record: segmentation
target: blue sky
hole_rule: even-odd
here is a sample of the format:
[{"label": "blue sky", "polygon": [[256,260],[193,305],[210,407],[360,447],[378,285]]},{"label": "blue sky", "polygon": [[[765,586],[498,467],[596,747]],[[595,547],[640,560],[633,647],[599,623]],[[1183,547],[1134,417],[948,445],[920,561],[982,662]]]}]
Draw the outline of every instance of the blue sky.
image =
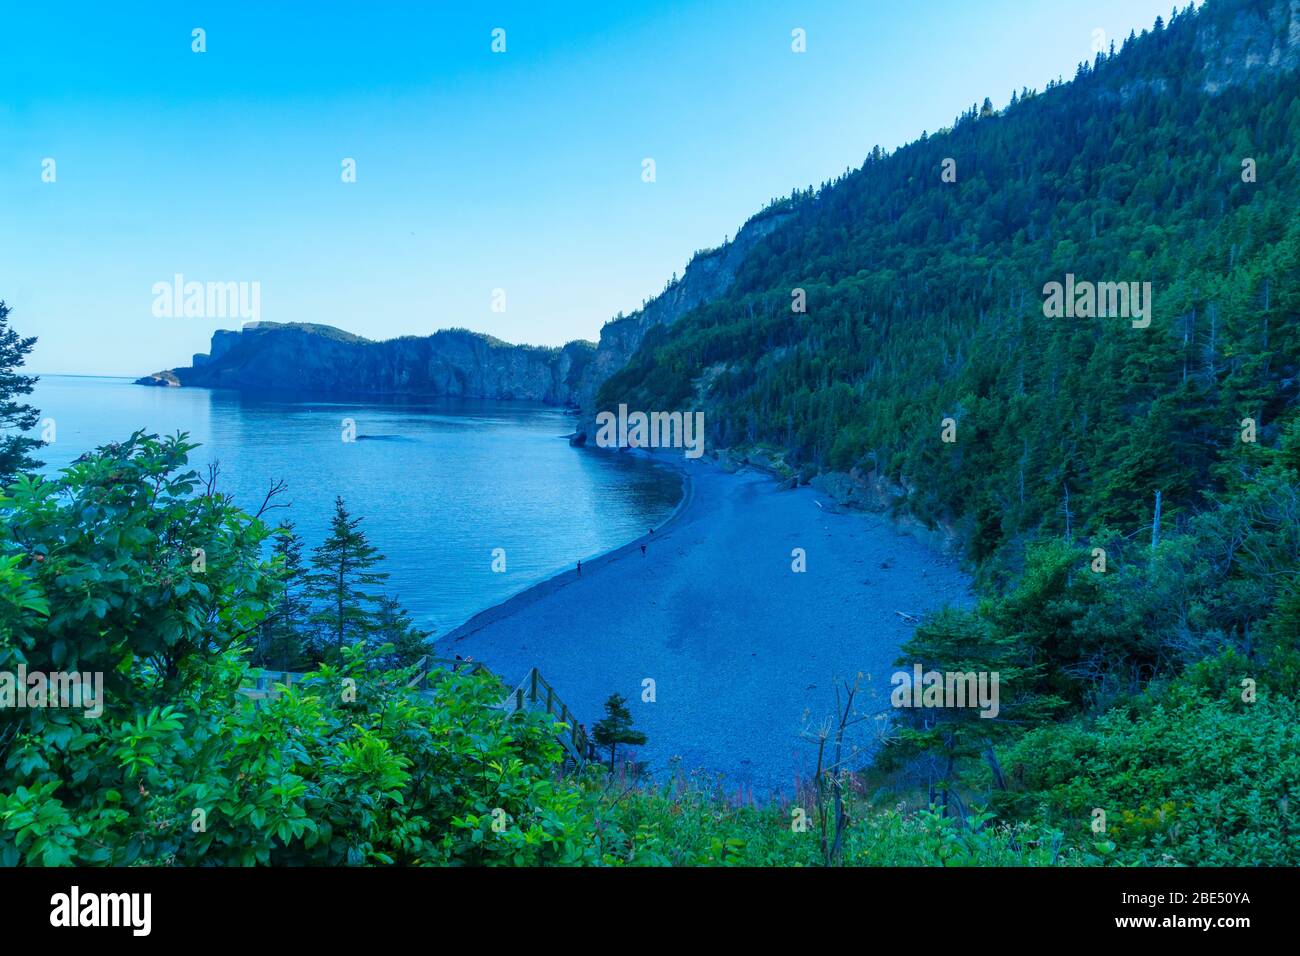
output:
[{"label": "blue sky", "polygon": [[[1042,86],[1090,56],[1096,28],[1118,41],[1170,13],[1170,0],[989,0],[773,2],[271,4],[5,4],[0,14],[0,295],[14,310],[13,327],[41,339],[29,364],[37,372],[136,375],[187,363],[217,328],[239,328],[238,319],[155,317],[152,286],[181,272],[187,280],[260,282],[262,320],[326,322],[375,339],[464,326],[511,341],[552,345],[597,335],[604,321],[654,295],[697,249],[716,246],[772,197],[831,178],[860,163],[875,143],[890,149],[943,126],[986,94],[1002,107],[1013,89]],[[207,53],[191,52],[191,30],[206,30]],[[356,159],[357,182],[341,182],[342,159]],[[807,53],[790,51],[794,28],[806,30]],[[493,28],[506,30],[506,53],[491,52]],[[656,160],[656,182],[641,180],[645,157]],[[55,159],[56,181],[41,182],[45,158]],[[505,312],[493,311],[493,289],[505,289]]]}]

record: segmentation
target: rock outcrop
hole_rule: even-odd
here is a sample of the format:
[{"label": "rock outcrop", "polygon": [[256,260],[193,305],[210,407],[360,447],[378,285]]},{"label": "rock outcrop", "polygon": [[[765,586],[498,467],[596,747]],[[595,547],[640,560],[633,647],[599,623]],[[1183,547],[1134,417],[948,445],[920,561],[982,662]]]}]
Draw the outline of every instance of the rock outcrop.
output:
[{"label": "rock outcrop", "polygon": [[331,392],[357,394],[402,394],[533,401],[580,407],[588,421],[594,414],[594,399],[601,385],[628,361],[653,325],[671,324],[692,309],[726,293],[750,248],[791,216],[789,212],[773,210],[752,218],[732,242],[693,257],[681,278],[631,316],[605,324],[598,344],[578,340],[560,348],[511,345],[487,335],[456,329],[377,342],[322,324],[252,322],[239,331],[219,330],[213,334],[209,353],[194,354],[191,366],[166,370],[136,380],[143,385]]},{"label": "rock outcrop", "polygon": [[179,387],[181,383],[177,376],[171,370],[164,370],[136,380],[135,384],[165,387]]},{"label": "rock outcrop", "polygon": [[192,366],[157,373],[137,380],[138,384],[220,387],[255,390],[286,390],[385,395],[401,394],[533,401],[557,404],[568,403],[595,349],[590,342],[574,342],[562,348],[514,346],[487,336],[463,330],[445,330],[423,337],[403,337],[378,343],[328,326],[301,323],[285,324],[252,322],[240,331],[216,331],[208,355],[195,355]]},{"label": "rock outcrop", "polygon": [[623,368],[639,347],[650,329],[658,325],[671,325],[692,309],[720,298],[729,290],[743,261],[756,244],[790,219],[794,213],[783,209],[774,209],[754,216],[746,223],[733,240],[713,250],[697,253],[688,264],[682,277],[632,315],[609,322],[602,328],[595,352],[579,381],[573,401],[582,409],[584,420],[582,430],[592,433],[596,394],[607,379]]},{"label": "rock outcrop", "polygon": [[1250,85],[1269,75],[1294,70],[1300,65],[1300,0],[1255,0],[1255,2],[1214,9],[1205,13],[1197,38],[1197,47],[1206,60],[1205,92],[1216,93],[1232,86]]}]

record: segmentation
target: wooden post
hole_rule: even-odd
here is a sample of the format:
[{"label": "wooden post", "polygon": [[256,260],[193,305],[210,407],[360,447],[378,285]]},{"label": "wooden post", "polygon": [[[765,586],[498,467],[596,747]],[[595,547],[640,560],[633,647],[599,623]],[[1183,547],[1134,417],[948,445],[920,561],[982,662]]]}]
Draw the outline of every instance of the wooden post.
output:
[{"label": "wooden post", "polygon": [[535,666],[531,669],[530,676],[530,701],[535,704],[537,700],[537,690],[538,672]]}]

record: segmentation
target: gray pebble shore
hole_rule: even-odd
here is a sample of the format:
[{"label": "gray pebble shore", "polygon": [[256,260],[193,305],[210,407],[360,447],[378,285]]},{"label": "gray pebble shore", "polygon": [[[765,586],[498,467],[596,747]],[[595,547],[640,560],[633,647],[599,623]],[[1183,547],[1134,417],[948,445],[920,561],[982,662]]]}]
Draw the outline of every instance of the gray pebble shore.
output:
[{"label": "gray pebble shore", "polygon": [[[601,717],[603,701],[614,691],[626,696],[636,726],[649,736],[635,756],[661,778],[679,757],[681,770],[717,778],[728,793],[787,794],[816,767],[816,747],[802,736],[832,715],[835,681],[864,673],[861,712],[888,710],[891,673],[913,626],[895,612],[923,614],[948,604],[970,605],[969,581],[953,559],[939,555],[876,514],[836,513],[822,494],[807,486],[781,492],[772,478],[755,471],[727,473],[709,462],[677,460],[686,475],[683,505],[664,528],[583,564],[583,568],[556,576],[477,616],[435,643],[441,656],[473,656],[510,682],[519,682],[534,665],[589,729]],[[869,720],[858,726],[853,742],[867,752],[880,722]],[[792,571],[796,547],[806,553],[806,572]],[[643,701],[643,681],[653,679],[655,702]]]}]

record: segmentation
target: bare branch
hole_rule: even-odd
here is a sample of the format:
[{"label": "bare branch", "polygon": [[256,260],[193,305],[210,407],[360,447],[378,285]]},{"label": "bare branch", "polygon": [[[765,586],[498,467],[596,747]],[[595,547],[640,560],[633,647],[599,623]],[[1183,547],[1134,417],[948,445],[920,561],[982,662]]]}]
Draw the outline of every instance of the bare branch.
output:
[{"label": "bare branch", "polygon": [[288,508],[292,502],[277,502],[273,500],[287,489],[287,483],[282,479],[277,479],[271,483],[262,503],[254,517],[259,518],[268,511],[278,508]]}]

